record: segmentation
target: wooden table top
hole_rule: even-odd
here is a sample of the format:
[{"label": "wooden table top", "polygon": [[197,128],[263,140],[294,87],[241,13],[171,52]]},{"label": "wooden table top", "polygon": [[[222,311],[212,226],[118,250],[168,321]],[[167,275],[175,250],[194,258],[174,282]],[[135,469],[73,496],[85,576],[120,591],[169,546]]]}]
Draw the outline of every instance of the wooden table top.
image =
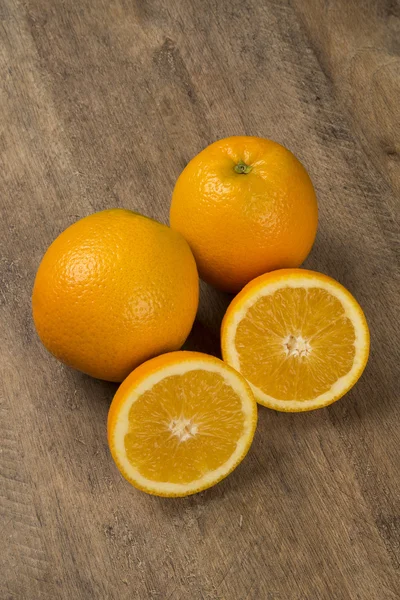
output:
[{"label": "wooden table top", "polygon": [[[395,1],[301,0],[185,0],[79,0],[3,0],[1,10],[1,138],[0,307],[1,398],[0,469],[1,554],[0,598],[6,600],[357,600],[392,600],[399,597],[400,530],[399,357],[399,301],[400,83],[400,7]],[[48,245],[69,224],[94,211],[116,206],[130,208],[167,222],[171,193],[177,176],[190,158],[212,141],[235,133],[270,137],[291,149],[307,167],[315,185],[321,210],[318,238],[305,266],[334,276],[354,293],[366,312],[372,334],[371,358],[361,381],[346,397],[329,408],[305,414],[282,414],[260,407],[259,426],[251,452],[232,476],[212,489],[187,499],[159,499],[137,491],[120,477],[108,452],[105,426],[108,407],[117,386],[89,378],[58,363],[40,344],[31,321],[30,295],[36,269]],[[198,319],[187,347],[219,354],[219,324],[230,297],[203,286]]]}]

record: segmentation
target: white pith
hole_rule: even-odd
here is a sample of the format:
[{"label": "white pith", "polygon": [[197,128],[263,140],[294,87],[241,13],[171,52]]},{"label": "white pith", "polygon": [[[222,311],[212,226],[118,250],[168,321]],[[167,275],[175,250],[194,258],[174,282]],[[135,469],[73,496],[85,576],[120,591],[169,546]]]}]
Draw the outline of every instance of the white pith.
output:
[{"label": "white pith", "polygon": [[[231,471],[240,461],[246,452],[254,431],[256,415],[255,402],[247,387],[239,376],[230,370],[208,361],[192,360],[167,366],[152,374],[142,381],[133,389],[120,408],[113,432],[112,442],[114,446],[116,459],[128,479],[130,479],[140,487],[152,493],[170,495],[186,495],[207,487],[221,479]],[[243,434],[237,443],[235,450],[228,460],[216,469],[207,473],[202,477],[187,484],[152,481],[145,477],[131,464],[126,455],[124,439],[129,430],[129,412],[133,404],[147,391],[166,377],[177,375],[181,375],[193,370],[200,370],[217,373],[222,376],[242,400],[242,410],[244,417]],[[197,426],[186,419],[173,419],[169,425],[172,435],[177,435],[182,443],[197,433]]]},{"label": "white pith", "polygon": [[[353,324],[355,332],[355,355],[352,367],[348,373],[337,380],[328,391],[312,399],[283,400],[272,397],[248,381],[258,401],[273,409],[289,411],[310,410],[329,403],[335,398],[341,396],[362,370],[365,363],[365,357],[369,347],[368,332],[362,312],[353,298],[340,284],[333,284],[328,281],[308,276],[298,277],[291,279],[279,279],[271,283],[267,282],[262,286],[250,297],[246,299],[238,306],[232,319],[225,331],[224,349],[226,354],[225,358],[232,367],[241,372],[240,360],[235,343],[236,332],[239,324],[246,315],[248,310],[262,297],[270,295],[283,288],[318,288],[326,290],[340,301],[343,307],[345,314]],[[307,345],[308,341],[298,335],[292,346],[292,350],[305,357],[312,351],[311,345]],[[289,342],[285,337],[282,343]],[[291,352],[288,348],[287,356]]]},{"label": "white pith", "polygon": [[178,438],[179,442],[183,442],[193,437],[197,434],[198,430],[198,425],[191,420],[181,416],[181,417],[172,419],[168,426],[168,428],[173,436]]},{"label": "white pith", "polygon": [[301,357],[306,357],[312,352],[312,347],[309,341],[300,335],[296,336],[292,334],[290,334],[284,338],[282,342],[284,351],[287,356]]}]

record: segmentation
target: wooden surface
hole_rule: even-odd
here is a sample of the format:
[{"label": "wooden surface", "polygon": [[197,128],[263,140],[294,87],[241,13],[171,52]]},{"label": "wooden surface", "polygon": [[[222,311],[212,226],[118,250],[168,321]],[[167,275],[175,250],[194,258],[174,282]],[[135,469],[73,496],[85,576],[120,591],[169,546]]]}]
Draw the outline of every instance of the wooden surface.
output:
[{"label": "wooden surface", "polygon": [[[116,0],[3,0],[1,4],[1,157],[0,287],[1,418],[0,441],[1,516],[0,598],[6,600],[184,600],[393,600],[400,597],[399,295],[400,93],[400,5],[394,0],[369,1],[323,0],[178,0],[174,1]],[[108,407],[116,386],[91,379],[60,365],[38,342],[31,320],[30,295],[36,269],[47,246],[68,224],[96,210],[122,205],[167,222],[170,196],[176,178],[189,159],[211,141],[234,133],[268,136],[288,146],[305,163],[315,184],[321,209],[318,238],[306,265],[337,278],[354,293],[364,308],[371,327],[372,349],[367,370],[354,390],[329,409],[301,415],[280,414],[260,408],[258,432],[249,456],[233,475],[213,489],[188,499],[164,500],[137,492],[119,476],[107,450],[105,423]],[[229,298],[204,286],[198,320],[187,346],[218,354],[218,327]]]}]

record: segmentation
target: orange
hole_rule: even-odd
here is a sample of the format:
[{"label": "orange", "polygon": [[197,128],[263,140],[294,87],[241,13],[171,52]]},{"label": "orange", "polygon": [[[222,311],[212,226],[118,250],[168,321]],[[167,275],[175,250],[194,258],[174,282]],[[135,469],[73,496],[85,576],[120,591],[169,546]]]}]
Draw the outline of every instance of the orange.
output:
[{"label": "orange", "polygon": [[213,485],[231,473],[245,456],[252,442],[257,422],[257,406],[250,388],[242,376],[217,358],[196,352],[173,352],[153,359],[143,364],[130,374],[117,391],[110,408],[108,420],[108,441],[113,458],[122,475],[134,486],[151,494],[162,496],[184,496],[198,492]]},{"label": "orange", "polygon": [[263,275],[248,284],[233,300],[227,311],[222,324],[222,351],[224,360],[240,372],[250,383],[258,402],[273,409],[283,411],[304,411],[323,407],[339,399],[354,385],[361,375],[368,360],[369,348],[369,330],[363,311],[353,296],[343,286],[333,279],[319,273],[298,269],[286,269]]},{"label": "orange", "polygon": [[318,214],[316,197],[312,183],[304,167],[290,151],[273,141],[256,137],[239,136],[226,138],[211,144],[190,161],[178,179],[173,194],[170,215],[170,225],[187,239],[194,254],[201,277],[216,287],[229,292],[236,292],[256,276],[275,269],[298,266],[304,261],[311,249],[316,235]]},{"label": "orange", "polygon": [[179,233],[153,220],[128,210],[113,209],[96,213],[80,220],[66,229],[51,245],[42,259],[35,279],[32,301],[35,326],[44,346],[59,359],[69,365],[95,377],[112,381],[121,381],[139,364],[152,356],[180,348],[190,331],[198,305],[198,277],[194,258],[187,243]]}]

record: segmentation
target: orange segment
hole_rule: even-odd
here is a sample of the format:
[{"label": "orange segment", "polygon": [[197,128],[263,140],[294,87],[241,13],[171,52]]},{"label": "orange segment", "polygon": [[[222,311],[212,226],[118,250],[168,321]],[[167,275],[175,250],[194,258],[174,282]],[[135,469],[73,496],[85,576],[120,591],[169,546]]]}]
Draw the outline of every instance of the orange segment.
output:
[{"label": "orange segment", "polygon": [[230,473],[245,456],[253,438],[257,416],[255,400],[250,388],[242,376],[216,358],[193,352],[175,352],[158,357],[143,364],[126,379],[119,389],[110,408],[108,427],[109,442],[112,455],[122,474],[135,486],[152,494],[170,496],[182,496],[194,493],[209,487]]},{"label": "orange segment", "polygon": [[319,273],[296,269],[287,269],[264,275],[249,283],[233,301],[228,309],[222,325],[222,347],[224,359],[243,374],[250,383],[259,402],[277,410],[309,410],[327,405],[341,397],[358,379],[367,362],[369,347],[369,336],[368,327],[362,310],[351,294],[336,281]]}]

